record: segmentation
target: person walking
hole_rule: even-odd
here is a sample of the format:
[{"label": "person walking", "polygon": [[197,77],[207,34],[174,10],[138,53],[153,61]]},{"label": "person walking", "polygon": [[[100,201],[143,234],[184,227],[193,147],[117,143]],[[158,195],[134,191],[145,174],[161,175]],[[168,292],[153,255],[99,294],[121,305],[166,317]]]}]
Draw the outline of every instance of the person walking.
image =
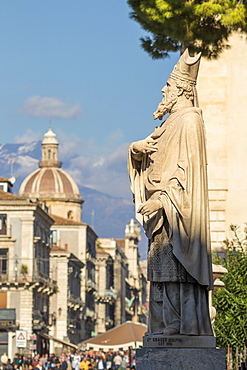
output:
[{"label": "person walking", "polygon": [[75,370],[79,370],[80,366],[81,358],[77,350],[72,356],[72,369]]},{"label": "person walking", "polygon": [[122,361],[122,357],[120,356],[119,352],[116,352],[116,354],[113,359],[113,369],[115,370],[119,369]]},{"label": "person walking", "polygon": [[102,356],[100,356],[98,362],[97,361],[97,365],[96,369],[101,370],[105,370],[106,368],[106,362],[104,361],[104,357]]},{"label": "person walking", "polygon": [[83,357],[82,361],[80,363],[80,370],[87,370],[89,369],[90,361],[86,358],[88,357]]},{"label": "person walking", "polygon": [[5,370],[8,360],[8,358],[5,352],[1,357],[1,364],[3,369]]}]

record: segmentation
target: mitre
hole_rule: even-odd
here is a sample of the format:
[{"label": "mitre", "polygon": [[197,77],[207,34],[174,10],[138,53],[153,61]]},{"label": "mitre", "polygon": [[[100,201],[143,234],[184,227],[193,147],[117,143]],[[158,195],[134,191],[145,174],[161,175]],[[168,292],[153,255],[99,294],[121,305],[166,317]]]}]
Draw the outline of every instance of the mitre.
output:
[{"label": "mitre", "polygon": [[196,83],[199,67],[201,57],[201,53],[198,54],[194,57],[190,57],[188,50],[189,49],[186,49],[175,66],[171,74],[170,73],[170,78],[178,79],[190,82],[191,83],[196,84]]}]

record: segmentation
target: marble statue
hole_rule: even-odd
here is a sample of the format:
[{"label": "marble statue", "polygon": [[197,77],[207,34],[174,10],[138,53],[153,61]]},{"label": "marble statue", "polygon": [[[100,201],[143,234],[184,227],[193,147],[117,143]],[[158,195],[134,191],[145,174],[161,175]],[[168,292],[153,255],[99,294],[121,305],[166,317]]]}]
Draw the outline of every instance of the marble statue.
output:
[{"label": "marble statue", "polygon": [[201,110],[197,106],[196,82],[201,55],[190,57],[187,49],[182,55],[171,73],[166,85],[162,90],[164,96],[154,115],[154,119],[162,119],[167,113],[171,113],[154,132],[144,140],[133,142],[129,148],[128,165],[131,189],[133,193],[136,210],[136,218],[143,226],[149,240],[148,257],[148,279],[150,283],[150,294],[148,334],[177,335],[213,336],[209,315],[208,302],[208,291],[213,288],[212,267],[210,247],[207,178],[206,162],[205,133]]}]

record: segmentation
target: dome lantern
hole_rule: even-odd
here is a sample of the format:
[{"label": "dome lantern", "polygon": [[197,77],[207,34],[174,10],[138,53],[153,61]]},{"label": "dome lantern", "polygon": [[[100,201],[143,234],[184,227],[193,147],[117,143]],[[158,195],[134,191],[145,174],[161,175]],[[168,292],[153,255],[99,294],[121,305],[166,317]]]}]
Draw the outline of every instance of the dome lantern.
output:
[{"label": "dome lantern", "polygon": [[39,167],[41,168],[48,167],[56,167],[60,168],[62,165],[62,163],[58,161],[58,146],[59,144],[57,139],[56,138],[56,134],[51,130],[53,129],[49,128],[48,132],[44,134],[44,138],[42,142],[42,159],[39,163]]}]

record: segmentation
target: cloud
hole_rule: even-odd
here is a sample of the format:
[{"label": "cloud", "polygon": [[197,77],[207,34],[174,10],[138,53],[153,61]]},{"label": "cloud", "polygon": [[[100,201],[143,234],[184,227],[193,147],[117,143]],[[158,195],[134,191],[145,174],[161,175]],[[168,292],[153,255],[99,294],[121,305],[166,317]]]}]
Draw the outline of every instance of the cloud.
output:
[{"label": "cloud", "polygon": [[110,134],[109,139],[111,141],[116,143],[117,142],[121,142],[123,140],[124,136],[123,131],[120,129],[118,129],[114,131]]},{"label": "cloud", "polygon": [[14,137],[14,142],[17,143],[26,143],[41,140],[43,136],[41,132],[34,132],[34,131],[30,129],[26,129],[28,130],[22,135],[18,135]]},{"label": "cloud", "polygon": [[27,155],[25,156],[20,156],[20,155],[15,158],[15,162],[19,165],[18,171],[17,171],[19,176],[26,176],[28,175],[37,169],[38,169],[38,161],[35,159]]},{"label": "cloud", "polygon": [[125,174],[127,167],[127,156],[129,143],[125,143],[123,144],[118,146],[114,151],[108,158],[107,164],[107,168],[110,170],[113,169],[117,172],[124,172]]},{"label": "cloud", "polygon": [[87,186],[112,196],[131,199],[131,194],[129,188],[129,180],[127,170],[127,152],[128,144],[124,143],[116,148],[110,155],[80,156],[72,159],[69,166],[65,170],[73,177],[77,184]]},{"label": "cloud", "polygon": [[81,105],[77,104],[73,105],[67,102],[64,102],[60,99],[56,97],[42,97],[38,95],[34,96],[28,98],[25,102],[24,107],[24,112],[30,116],[41,117],[51,118],[72,119],[77,119],[81,115],[82,111]]},{"label": "cloud", "polygon": [[57,138],[59,142],[59,159],[62,161],[67,161],[73,158],[79,154],[80,154],[81,149],[83,146],[83,142],[81,138],[74,134],[70,134],[66,133],[60,129],[58,129],[53,131],[57,134]]}]

